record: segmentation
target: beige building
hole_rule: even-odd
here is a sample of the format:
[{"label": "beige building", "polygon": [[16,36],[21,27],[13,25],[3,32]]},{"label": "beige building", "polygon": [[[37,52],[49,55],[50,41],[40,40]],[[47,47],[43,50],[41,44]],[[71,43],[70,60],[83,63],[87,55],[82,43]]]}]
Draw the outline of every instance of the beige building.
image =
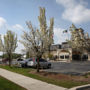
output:
[{"label": "beige building", "polygon": [[72,50],[73,49],[69,46],[67,42],[63,42],[60,46],[60,44],[54,45],[51,46],[51,53],[55,58],[54,57],[55,60],[64,61],[73,61],[71,60],[77,61],[81,61],[79,60],[85,61],[90,60],[90,53],[89,53],[85,51],[83,55],[82,56],[80,52],[77,53],[76,51]]},{"label": "beige building", "polygon": [[72,59],[71,57],[72,53],[72,49],[68,48],[69,49],[59,49],[57,50],[57,54],[58,58],[56,59],[63,61],[73,60]]}]

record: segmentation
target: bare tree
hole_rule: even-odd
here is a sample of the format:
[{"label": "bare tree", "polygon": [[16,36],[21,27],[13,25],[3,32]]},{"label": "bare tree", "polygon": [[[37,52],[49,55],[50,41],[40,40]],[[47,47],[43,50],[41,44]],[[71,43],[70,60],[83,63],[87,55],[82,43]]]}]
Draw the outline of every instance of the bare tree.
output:
[{"label": "bare tree", "polygon": [[15,50],[17,46],[17,37],[14,32],[13,32],[9,30],[9,32],[8,30],[5,36],[4,34],[3,41],[0,34],[0,51],[5,52],[8,56],[9,62],[9,66],[11,66],[12,56],[12,54]]},{"label": "bare tree", "polygon": [[24,46],[26,50],[26,51],[33,52],[33,54],[37,59],[38,64],[37,65],[37,72],[39,72],[39,60],[45,52],[49,50],[49,46],[53,43],[53,38],[51,34],[53,34],[53,26],[54,20],[52,17],[50,20],[50,27],[47,27],[46,20],[45,12],[45,8],[41,8],[40,6],[40,16],[38,16],[39,21],[40,25],[40,29],[35,29],[37,28],[33,27],[31,22],[26,22],[27,25],[29,29],[29,32],[25,32],[24,30],[24,33],[22,37],[22,39],[24,40],[20,41]]}]

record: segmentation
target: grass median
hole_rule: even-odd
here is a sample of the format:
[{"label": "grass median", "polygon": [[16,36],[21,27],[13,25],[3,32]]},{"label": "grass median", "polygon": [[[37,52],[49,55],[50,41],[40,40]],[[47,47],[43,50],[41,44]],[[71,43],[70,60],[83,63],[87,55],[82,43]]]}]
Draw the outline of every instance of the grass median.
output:
[{"label": "grass median", "polygon": [[0,76],[0,90],[27,90],[21,87],[16,84],[15,84],[12,82]]},{"label": "grass median", "polygon": [[[51,74],[51,76],[49,75],[48,76],[44,73],[44,75],[42,73],[31,73],[37,71],[35,69],[31,69],[31,68],[17,68],[18,67],[0,66],[0,68],[3,68],[16,73],[15,72],[35,79],[38,79],[38,80],[44,81],[44,82],[51,83],[51,84],[58,85],[58,86],[61,86],[66,88],[71,88],[77,86],[88,84],[88,82],[85,82],[85,81],[75,81],[71,79],[69,80],[68,79],[62,79],[62,78],[64,75],[62,75],[62,77],[59,77],[59,79],[57,79],[57,77],[55,77],[55,76],[57,76],[57,75],[54,75],[54,79]],[[60,79],[61,78],[61,79]]]}]

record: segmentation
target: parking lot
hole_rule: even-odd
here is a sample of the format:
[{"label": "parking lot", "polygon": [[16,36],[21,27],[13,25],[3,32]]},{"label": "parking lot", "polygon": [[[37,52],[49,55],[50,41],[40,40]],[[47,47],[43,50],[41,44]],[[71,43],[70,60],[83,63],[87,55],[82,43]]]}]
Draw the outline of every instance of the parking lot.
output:
[{"label": "parking lot", "polygon": [[[47,72],[58,73],[68,74],[75,75],[83,75],[89,72],[90,72],[90,61],[79,61],[75,62],[51,62],[51,68],[49,69],[42,69]],[[17,61],[13,61],[12,64],[15,64],[16,62]]]},{"label": "parking lot", "polygon": [[52,66],[51,69],[46,69],[45,71],[49,72],[60,73],[68,74],[75,75],[83,75],[88,72],[90,71],[90,61],[80,61],[78,62],[69,62],[71,63],[65,62],[51,62]]}]

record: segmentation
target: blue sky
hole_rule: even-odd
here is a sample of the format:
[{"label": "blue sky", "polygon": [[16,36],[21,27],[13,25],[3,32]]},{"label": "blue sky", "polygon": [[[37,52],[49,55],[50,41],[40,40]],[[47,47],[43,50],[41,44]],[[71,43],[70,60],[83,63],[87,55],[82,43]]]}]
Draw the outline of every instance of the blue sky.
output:
[{"label": "blue sky", "polygon": [[[84,30],[90,34],[90,8],[89,3],[90,5],[90,0],[0,0],[0,34],[4,35],[8,29],[12,30],[13,31],[18,35],[18,39],[21,39],[22,30],[24,29],[27,30],[26,21],[31,21],[34,26],[39,27],[38,19],[39,13],[39,7],[45,7],[46,9],[47,24],[49,24],[49,19],[52,17],[54,17],[55,22],[54,27],[54,37],[55,43],[60,43],[68,38],[68,35],[66,34],[62,34],[63,30],[68,29],[71,25],[73,23],[78,27],[82,27]],[[18,49],[17,47],[16,52],[21,52],[20,50],[25,47],[23,47],[19,42]]]}]

